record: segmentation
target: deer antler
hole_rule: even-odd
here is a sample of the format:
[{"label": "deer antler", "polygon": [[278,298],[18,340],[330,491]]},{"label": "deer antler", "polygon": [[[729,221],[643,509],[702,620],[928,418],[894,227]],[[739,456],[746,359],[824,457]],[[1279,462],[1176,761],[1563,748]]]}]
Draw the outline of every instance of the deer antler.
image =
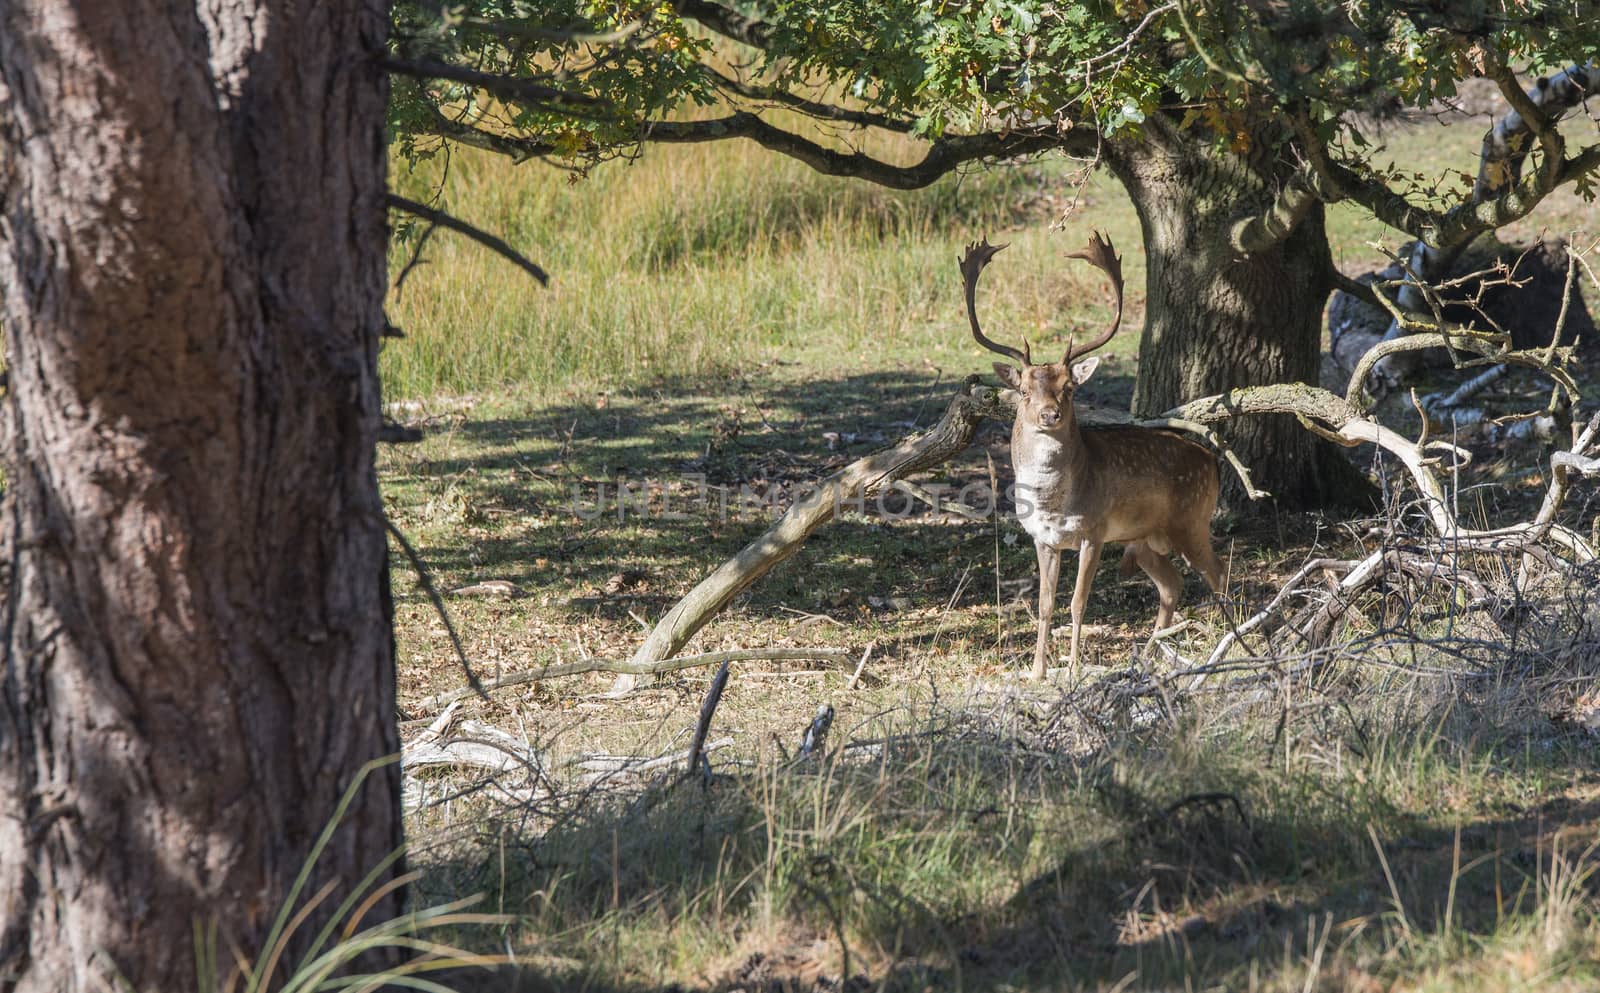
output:
[{"label": "deer antler", "polygon": [[1096,339],[1081,347],[1074,347],[1070,342],[1062,363],[1068,364],[1102,346],[1114,336],[1120,325],[1123,307],[1123,280],[1119,257],[1115,252],[1111,242],[1098,232],[1092,235],[1088,244],[1084,250],[1067,254],[1067,258],[1080,258],[1103,270],[1111,279],[1116,297],[1116,312],[1110,327]]},{"label": "deer antler", "polygon": [[975,308],[975,288],[982,270],[996,254],[1008,245],[990,245],[985,237],[981,242],[969,245],[964,256],[958,261],[964,278],[965,298],[972,332],[976,340],[987,349],[1020,361],[1026,366],[1032,364],[1026,340],[1022,349],[1002,345],[986,337],[981,330]]}]

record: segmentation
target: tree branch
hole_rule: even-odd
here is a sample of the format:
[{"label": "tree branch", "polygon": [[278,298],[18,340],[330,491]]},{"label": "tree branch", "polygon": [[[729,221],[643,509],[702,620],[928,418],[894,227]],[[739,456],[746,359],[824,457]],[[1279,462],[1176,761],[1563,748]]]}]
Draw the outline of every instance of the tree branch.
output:
[{"label": "tree branch", "polygon": [[[1579,561],[1593,561],[1597,553],[1587,540],[1569,528],[1545,521],[1487,530],[1463,529],[1455,518],[1448,495],[1422,446],[1363,416],[1352,404],[1328,391],[1302,384],[1278,384],[1270,386],[1245,388],[1185,403],[1164,415],[1208,424],[1247,414],[1268,413],[1291,413],[1312,432],[1345,445],[1373,443],[1401,459],[1423,496],[1423,506],[1439,538],[1453,543],[1474,542],[1525,542],[1530,538],[1547,536],[1570,550]],[[1435,441],[1427,447],[1461,452],[1454,446]]]},{"label": "tree branch", "polygon": [[385,196],[385,206],[419,216],[437,225],[463,234],[507,258],[538,280],[541,285],[548,285],[548,276],[543,269],[515,250],[503,240],[441,211],[391,193]]},{"label": "tree branch", "polygon": [[868,111],[856,110],[809,100],[784,89],[754,86],[712,70],[708,70],[722,89],[748,99],[769,102],[818,119],[878,128],[899,133],[910,133],[914,126],[914,122]]},{"label": "tree branch", "polygon": [[759,19],[746,16],[728,7],[705,0],[681,0],[673,5],[680,16],[692,20],[719,35],[758,49],[765,49],[770,42],[774,31],[771,25]]},{"label": "tree branch", "polygon": [[1434,225],[1433,238],[1423,237],[1429,244],[1443,247],[1462,243],[1486,231],[1495,229],[1530,214],[1547,195],[1558,187],[1600,168],[1600,143],[1585,148],[1575,156],[1563,159],[1550,180],[1543,171],[1525,178],[1499,196],[1479,202],[1470,202],[1453,208],[1441,215]]},{"label": "tree branch", "polygon": [[424,79],[444,79],[480,88],[501,99],[542,106],[564,114],[578,114],[577,108],[609,107],[610,101],[591,94],[548,86],[530,79],[481,71],[441,61],[384,57],[376,60],[377,65],[389,72]]},{"label": "tree branch", "polygon": [[1241,253],[1259,252],[1271,248],[1286,239],[1319,202],[1325,199],[1319,174],[1313,170],[1303,170],[1289,179],[1271,205],[1261,212],[1236,221],[1231,230],[1232,246]]},{"label": "tree branch", "polygon": [[1383,306],[1378,293],[1370,286],[1353,279],[1334,267],[1331,275],[1332,281],[1337,289],[1375,307]]},{"label": "tree branch", "polygon": [[[1515,110],[1485,136],[1482,168],[1470,200],[1444,212],[1418,206],[1376,178],[1333,160],[1302,111],[1291,116],[1292,124],[1314,170],[1322,198],[1329,202],[1350,198],[1370,211],[1380,220],[1435,249],[1445,249],[1525,216],[1554,188],[1600,167],[1600,146],[1591,146],[1572,158],[1562,159],[1560,138],[1553,126],[1564,111],[1582,100],[1590,81],[1587,67],[1572,66],[1552,80],[1541,81],[1531,96],[1520,91],[1510,71],[1501,64],[1497,81]],[[1527,153],[1516,136],[1541,132],[1549,160],[1539,175],[1518,182],[1521,162]],[[1497,66],[1490,64],[1484,70],[1493,74]]]},{"label": "tree branch", "polygon": [[640,136],[643,141],[670,143],[694,143],[740,137],[749,138],[765,148],[788,155],[825,174],[858,178],[894,189],[915,189],[925,187],[960,165],[978,159],[997,156],[1012,157],[1058,148],[1075,149],[1079,128],[1062,136],[1051,126],[1006,132],[985,132],[974,135],[950,135],[934,140],[922,162],[907,166],[896,166],[860,152],[841,152],[770,124],[753,113],[741,111],[718,119],[688,122],[651,122],[644,125]]},{"label": "tree branch", "polygon": [[532,158],[546,158],[557,153],[555,145],[543,140],[511,135],[496,134],[446,117],[435,108],[433,114],[433,124],[428,132],[473,147],[506,155],[516,163]]},{"label": "tree branch", "polygon": [[515,18],[495,19],[469,16],[461,22],[467,26],[499,37],[522,38],[556,43],[590,45],[615,45],[642,31],[646,22],[642,18],[632,21],[614,30],[601,32],[594,30],[592,24],[563,29],[550,29],[534,18]]},{"label": "tree branch", "polygon": [[1530,133],[1536,136],[1545,154],[1541,184],[1548,192],[1559,180],[1559,170],[1563,163],[1564,143],[1555,126],[1568,110],[1582,101],[1589,89],[1590,80],[1587,68],[1574,65],[1551,77],[1540,77],[1530,91],[1524,91],[1509,67],[1499,58],[1485,61],[1483,67],[1487,76],[1496,83],[1513,110],[1485,134],[1478,175],[1473,192],[1474,201],[1487,200],[1520,178],[1522,164],[1530,151],[1526,138]]}]

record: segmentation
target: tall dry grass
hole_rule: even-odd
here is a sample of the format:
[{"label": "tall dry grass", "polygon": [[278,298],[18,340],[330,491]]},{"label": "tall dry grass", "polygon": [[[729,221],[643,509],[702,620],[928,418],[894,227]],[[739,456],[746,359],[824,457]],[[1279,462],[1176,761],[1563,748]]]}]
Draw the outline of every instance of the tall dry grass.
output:
[{"label": "tall dry grass", "polygon": [[[743,363],[788,357],[823,364],[857,356],[890,361],[953,348],[971,348],[974,369],[985,364],[967,335],[955,257],[965,242],[981,235],[1018,242],[984,278],[985,323],[1039,339],[1044,332],[1098,319],[1106,297],[1094,274],[1059,259],[1083,234],[1049,229],[1061,210],[1069,163],[1044,161],[950,176],[928,189],[906,193],[819,175],[800,164],[742,141],[692,147],[645,148],[634,163],[612,162],[581,181],[538,163],[517,165],[499,156],[460,150],[410,168],[397,161],[392,185],[407,197],[437,200],[445,209],[503,238],[548,269],[553,279],[545,290],[493,253],[452,233],[436,230],[400,291],[390,293],[389,317],[407,336],[387,346],[382,365],[388,399],[508,390],[529,396],[723,370]],[[1132,211],[1120,193],[1095,184],[1081,226],[1105,227],[1129,253],[1129,294],[1137,296],[1143,278]],[[394,245],[391,269],[398,276],[422,227]]]}]

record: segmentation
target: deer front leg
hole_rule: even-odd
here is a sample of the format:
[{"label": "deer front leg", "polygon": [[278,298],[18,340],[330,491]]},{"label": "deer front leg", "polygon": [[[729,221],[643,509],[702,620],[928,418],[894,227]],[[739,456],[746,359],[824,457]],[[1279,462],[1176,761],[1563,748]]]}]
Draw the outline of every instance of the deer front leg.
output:
[{"label": "deer front leg", "polygon": [[1072,623],[1071,643],[1069,657],[1069,664],[1075,671],[1078,663],[1081,621],[1089,590],[1100,558],[1102,542],[1086,539],[1080,542],[1079,551],[1079,565],[1071,607]]},{"label": "deer front leg", "polygon": [[1035,542],[1040,576],[1040,590],[1038,610],[1038,630],[1032,679],[1042,679],[1046,677],[1050,634],[1050,623],[1055,601],[1061,556],[1061,551],[1042,542]]}]

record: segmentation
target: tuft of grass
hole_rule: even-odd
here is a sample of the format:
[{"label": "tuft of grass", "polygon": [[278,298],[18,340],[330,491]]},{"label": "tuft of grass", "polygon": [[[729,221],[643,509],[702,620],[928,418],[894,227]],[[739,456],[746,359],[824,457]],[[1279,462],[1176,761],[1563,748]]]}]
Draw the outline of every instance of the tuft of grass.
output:
[{"label": "tuft of grass", "polygon": [[[506,962],[504,956],[474,952],[433,936],[441,931],[460,934],[482,926],[508,924],[510,919],[502,915],[467,912],[483,898],[478,894],[412,910],[392,919],[370,922],[365,919],[372,907],[401,887],[416,883],[421,874],[414,871],[379,883],[404,853],[397,851],[380,860],[345,897],[296,961],[286,958],[298,932],[339,887],[341,880],[331,879],[313,895],[306,888],[316,864],[371,772],[399,760],[393,756],[366,763],[358,770],[310,852],[289,891],[258,956],[252,959],[235,947],[231,968],[224,970],[219,961],[215,929],[196,928],[195,951],[199,988],[207,993],[311,993],[315,991],[350,990],[357,993],[401,987],[432,993],[451,993],[456,985],[440,981],[439,975],[448,971],[492,969]],[[400,964],[376,973],[358,971],[371,956],[399,957]]]}]

